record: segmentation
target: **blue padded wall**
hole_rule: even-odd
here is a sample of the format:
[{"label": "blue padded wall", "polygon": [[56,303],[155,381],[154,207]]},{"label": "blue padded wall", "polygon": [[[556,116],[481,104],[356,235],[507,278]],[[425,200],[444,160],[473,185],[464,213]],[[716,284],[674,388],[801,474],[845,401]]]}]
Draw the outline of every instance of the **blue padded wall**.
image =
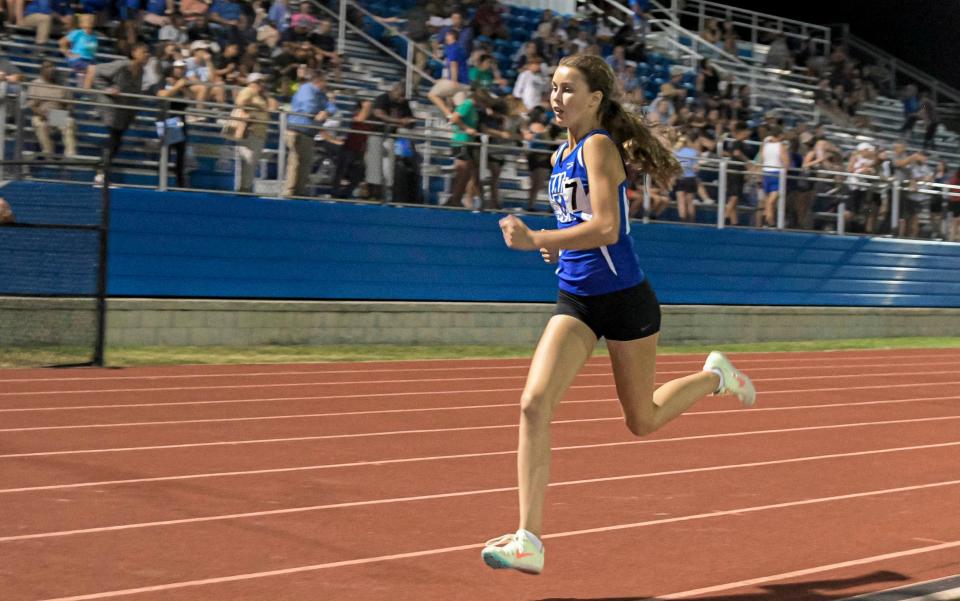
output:
[{"label": "blue padded wall", "polygon": [[[552,266],[545,265],[536,252],[515,252],[504,248],[495,215],[422,208],[300,201],[124,189],[114,191],[108,291],[114,296],[288,299],[333,299],[550,302],[555,299],[556,281]],[[960,307],[960,245],[875,238],[657,224],[634,224],[632,233],[643,265],[662,303],[679,304],[942,307]],[[532,228],[553,228],[552,218],[524,218]],[[16,210],[30,195],[12,197],[4,191]]]}]

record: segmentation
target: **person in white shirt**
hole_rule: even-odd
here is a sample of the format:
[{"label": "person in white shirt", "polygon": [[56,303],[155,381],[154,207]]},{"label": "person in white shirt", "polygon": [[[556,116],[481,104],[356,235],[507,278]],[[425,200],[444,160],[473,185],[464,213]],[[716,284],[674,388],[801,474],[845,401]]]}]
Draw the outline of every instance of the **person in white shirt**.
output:
[{"label": "person in white shirt", "polygon": [[528,60],[525,70],[518,75],[513,91],[514,96],[521,99],[528,111],[539,105],[547,86],[545,79],[541,74],[541,69],[542,59],[537,57]]},{"label": "person in white shirt", "polygon": [[762,181],[764,194],[762,222],[757,225],[766,226],[776,226],[776,208],[780,185],[780,170],[790,165],[787,147],[783,142],[782,131],[776,127],[764,140],[759,156],[762,165],[763,177]]}]

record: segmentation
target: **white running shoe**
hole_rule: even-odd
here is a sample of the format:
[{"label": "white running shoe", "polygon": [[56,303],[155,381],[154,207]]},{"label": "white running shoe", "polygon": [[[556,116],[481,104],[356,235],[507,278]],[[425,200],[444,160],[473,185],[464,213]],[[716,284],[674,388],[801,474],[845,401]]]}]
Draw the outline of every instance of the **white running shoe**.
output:
[{"label": "white running shoe", "polygon": [[732,394],[737,396],[745,407],[750,407],[754,405],[756,398],[755,388],[750,378],[735,368],[726,356],[718,351],[713,351],[708,356],[703,367],[703,371],[719,370],[723,375],[723,387],[713,394]]},{"label": "white running shoe", "polygon": [[514,569],[528,574],[539,575],[543,568],[545,551],[543,548],[538,549],[536,544],[526,536],[522,530],[518,530],[516,533],[508,534],[486,542],[481,554],[482,558],[487,565],[495,569]]}]

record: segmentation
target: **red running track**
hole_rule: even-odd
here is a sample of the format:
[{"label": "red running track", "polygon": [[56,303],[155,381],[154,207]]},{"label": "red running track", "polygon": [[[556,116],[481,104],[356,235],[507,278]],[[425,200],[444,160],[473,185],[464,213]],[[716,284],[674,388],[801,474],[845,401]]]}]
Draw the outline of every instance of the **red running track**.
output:
[{"label": "red running track", "polygon": [[[685,598],[715,601],[833,600],[960,573],[960,387],[959,350],[928,350],[739,354],[735,361],[754,377],[760,391],[758,407],[744,411],[730,398],[709,398],[652,437],[633,439],[623,425],[606,359],[592,359],[562,404],[553,427],[554,462],[546,519],[547,567],[540,577],[488,570],[478,558],[482,542],[516,528],[516,402],[527,364],[521,360],[178,367],[72,371],[0,370],[0,598],[11,601],[63,599],[202,600],[522,600]],[[670,356],[659,359],[659,381],[699,369],[703,357]]]}]

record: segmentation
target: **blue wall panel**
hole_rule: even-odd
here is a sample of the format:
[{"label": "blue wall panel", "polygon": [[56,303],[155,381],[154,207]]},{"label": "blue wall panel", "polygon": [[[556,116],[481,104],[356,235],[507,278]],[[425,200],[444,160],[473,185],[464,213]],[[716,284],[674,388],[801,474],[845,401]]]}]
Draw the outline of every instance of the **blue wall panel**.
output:
[{"label": "blue wall panel", "polygon": [[[510,251],[503,246],[496,215],[420,208],[267,199],[186,193],[116,190],[113,194],[109,287],[111,295],[157,297],[274,298],[549,302],[555,299],[556,281],[552,266],[544,265],[538,253]],[[632,232],[642,264],[663,303],[680,304],[960,307],[960,245],[875,238],[656,224],[636,224]],[[552,218],[524,218],[533,229],[553,227]],[[29,203],[29,194],[12,197],[3,190],[12,204]]]}]

